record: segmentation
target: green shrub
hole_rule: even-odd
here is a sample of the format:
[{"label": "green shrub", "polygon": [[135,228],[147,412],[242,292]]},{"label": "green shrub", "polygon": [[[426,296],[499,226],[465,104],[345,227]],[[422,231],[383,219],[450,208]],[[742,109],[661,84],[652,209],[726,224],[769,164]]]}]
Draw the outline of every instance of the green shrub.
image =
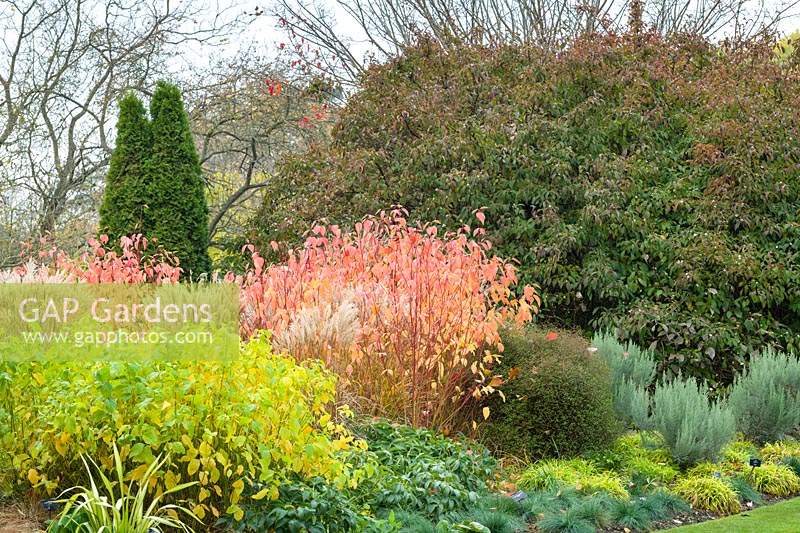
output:
[{"label": "green shrub", "polygon": [[652,432],[629,432],[619,437],[615,442],[611,450],[616,454],[626,460],[632,458],[639,457],[646,458],[658,463],[670,464],[672,460],[670,453],[664,446],[663,439],[658,433]]},{"label": "green shrub", "polygon": [[570,488],[564,489],[558,488],[549,490],[534,490],[528,493],[527,498],[521,502],[521,506],[524,512],[524,516],[528,522],[534,521],[546,514],[564,509],[584,500],[583,497],[575,490]]},{"label": "green shrub", "polygon": [[739,512],[740,506],[737,494],[732,487],[720,478],[712,477],[690,477],[680,480],[674,487],[674,492],[691,504],[693,508],[700,509],[723,515]]},{"label": "green shrub", "polygon": [[152,150],[152,133],[145,109],[140,99],[133,94],[126,94],[119,102],[119,114],[116,127],[117,133],[115,146],[112,154],[106,179],[103,199],[99,212],[99,231],[108,235],[110,243],[119,243],[121,237],[143,231],[143,214],[142,203],[144,176],[144,165]]},{"label": "green shrub", "polygon": [[631,497],[625,487],[625,483],[618,475],[605,472],[579,477],[576,487],[581,493],[592,495],[600,493],[608,495],[616,499],[625,500]]},{"label": "green shrub", "polygon": [[261,489],[256,485],[247,495],[246,503],[241,504],[245,514],[241,520],[236,520],[231,517],[223,517],[217,525],[224,527],[226,531],[246,533],[258,533],[266,531],[302,531],[323,533],[329,531],[362,531],[377,521],[364,515],[344,491],[334,486],[324,479],[318,477],[308,480],[297,478],[288,480],[280,485],[278,498],[274,500],[266,498],[257,501],[250,498]]},{"label": "green shrub", "polygon": [[596,533],[596,528],[592,522],[581,516],[580,509],[570,508],[564,511],[554,511],[546,513],[543,517],[536,522],[537,528],[543,532],[548,533]]},{"label": "green shrub", "polygon": [[649,417],[649,398],[647,390],[655,378],[657,366],[654,354],[646,350],[642,350],[630,341],[623,346],[611,333],[598,333],[593,337],[592,344],[598,350],[598,354],[607,362],[611,370],[614,401],[614,407],[618,417],[628,425],[641,429],[648,429]]},{"label": "green shrub", "polygon": [[515,533],[524,529],[525,523],[520,517],[500,511],[487,509],[480,509],[473,512],[464,514],[461,520],[462,523],[476,522],[489,529],[490,533]]},{"label": "green shrub", "polygon": [[479,500],[482,508],[490,510],[497,511],[513,515],[522,515],[524,511],[521,504],[510,497],[498,494],[491,494]]},{"label": "green shrub", "polygon": [[738,440],[731,443],[722,450],[722,457],[724,465],[730,470],[742,470],[748,465],[751,458],[760,456],[759,451],[755,444],[749,441],[743,440]]},{"label": "green shrub", "polygon": [[177,86],[164,82],[158,82],[150,103],[152,139],[152,151],[144,165],[144,192],[141,205],[144,211],[142,232],[147,238],[156,239],[159,246],[176,255],[185,273],[196,275],[210,272],[208,221],[208,209],[200,163],[180,91]]},{"label": "green shrub", "polygon": [[667,463],[660,463],[646,457],[634,457],[625,463],[624,467],[624,471],[634,479],[638,478],[642,478],[649,481],[655,481],[663,484],[667,484],[673,481],[679,473],[677,468]]},{"label": "green shrub", "polygon": [[689,476],[700,477],[708,477],[717,476],[722,474],[722,467],[718,464],[705,461],[696,464],[687,470],[686,474]]},{"label": "green shrub", "polygon": [[748,366],[733,384],[728,401],[736,418],[738,429],[748,437],[760,443],[771,442],[782,438],[800,425],[800,361],[794,356],[777,353],[771,350],[766,350],[752,358]]},{"label": "green shrub", "polygon": [[780,463],[783,464],[790,468],[796,475],[800,476],[800,457],[784,457]]},{"label": "green shrub", "polygon": [[656,387],[653,397],[651,424],[661,435],[674,460],[681,465],[688,465],[704,460],[716,460],[724,446],[734,439],[735,433],[735,419],[725,404],[711,402],[695,379],[683,380],[679,377]]},{"label": "green shrub", "polygon": [[557,54],[525,46],[442,48],[427,39],[386,64],[372,67],[337,119],[332,142],[287,159],[270,180],[263,207],[254,223],[266,250],[269,241],[298,237],[321,217],[345,225],[393,204],[404,204],[413,220],[440,220],[451,227],[475,223],[474,209],[486,207],[486,230],[500,256],[519,259],[521,280],[542,286],[544,317],[593,331],[610,329],[646,348],[652,345],[662,367],[692,376],[729,382],[757,346],[774,345],[796,353],[800,347],[800,264],[796,257],[800,184],[796,178],[800,97],[800,81],[771,60],[773,43],[734,48],[693,38],[632,40],[591,36]]},{"label": "green shrub", "polygon": [[400,533],[437,533],[437,529],[429,519],[424,516],[418,514],[400,511],[394,514],[396,521],[402,526],[399,530]]},{"label": "green shrub", "polygon": [[676,514],[690,512],[690,507],[685,501],[675,494],[666,490],[660,489],[640,499],[641,505],[650,515],[653,520],[661,520],[666,519]]},{"label": "green shrub", "polygon": [[117,126],[117,142],[111,159],[103,201],[100,210],[100,231],[108,234],[112,243],[118,243],[121,236],[140,233],[178,258],[185,273],[196,275],[210,272],[208,222],[208,210],[200,163],[179,89],[174,85],[164,82],[158,82],[150,103],[151,121],[147,118],[141,101],[134,95],[126,95],[120,102],[120,119]]},{"label": "green shrub", "polygon": [[505,349],[502,364],[496,371],[509,379],[501,388],[506,400],[495,394],[488,404],[492,414],[481,430],[483,440],[496,450],[515,455],[526,455],[538,458],[550,456],[570,456],[607,447],[618,433],[618,425],[613,411],[609,370],[604,361],[587,351],[588,345],[581,337],[567,332],[551,332],[549,341],[545,330],[533,329],[525,331],[511,330],[505,332],[503,338]]},{"label": "green shrub", "polygon": [[664,442],[658,434],[641,432],[639,433],[628,433],[619,437],[611,448],[602,452],[589,455],[590,459],[601,468],[615,471],[630,478],[630,487],[634,493],[649,492],[654,488],[671,482],[677,477],[678,471],[668,451],[660,447]]},{"label": "green shrub", "polygon": [[356,454],[352,459],[367,462],[367,469],[375,473],[362,481],[351,496],[360,506],[380,515],[399,509],[423,515],[437,522],[448,514],[461,513],[475,507],[486,493],[486,482],[494,472],[496,463],[485,448],[476,443],[449,439],[436,432],[381,421],[354,429],[368,444],[369,452]]},{"label": "green shrub", "polygon": [[749,474],[749,480],[754,488],[760,492],[767,494],[778,496],[788,496],[800,492],[800,479],[791,468],[785,465],[768,463],[754,469]]},{"label": "green shrub", "polygon": [[573,459],[569,460],[546,460],[538,462],[522,473],[517,482],[521,488],[541,491],[546,490],[553,490],[563,486],[573,488],[582,493],[590,495],[600,493],[604,493],[612,497],[620,499],[626,499],[630,496],[625,488],[623,480],[616,475],[608,472],[600,472],[590,463],[582,459]]},{"label": "green shrub", "polygon": [[610,506],[613,505],[612,501],[602,495],[593,495],[574,504],[571,508],[571,512],[578,517],[591,523],[598,528],[602,528],[608,525],[611,517],[609,511]]},{"label": "green shrub", "polygon": [[593,465],[586,460],[580,459],[561,460],[557,459],[550,459],[537,462],[522,473],[517,482],[520,488],[540,491],[557,489],[561,484],[572,486],[576,485],[581,478],[598,473]]}]

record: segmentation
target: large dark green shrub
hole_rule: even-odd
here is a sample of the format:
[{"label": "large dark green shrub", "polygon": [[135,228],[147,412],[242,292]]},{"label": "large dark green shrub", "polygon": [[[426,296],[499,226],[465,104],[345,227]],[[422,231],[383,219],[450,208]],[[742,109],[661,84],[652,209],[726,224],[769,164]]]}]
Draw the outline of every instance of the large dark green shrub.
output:
[{"label": "large dark green shrub", "polygon": [[132,94],[126,94],[119,103],[120,110],[116,128],[117,129],[116,144],[112,154],[108,173],[106,179],[103,201],[100,208],[100,219],[99,226],[100,232],[108,235],[111,243],[118,243],[121,236],[143,232],[143,193],[144,165],[151,152],[152,144],[152,134],[146,111],[140,99]]},{"label": "large dark green shrub", "polygon": [[208,228],[208,210],[199,159],[191,134],[180,91],[176,86],[159,81],[150,103],[151,125],[153,136],[152,152],[145,165],[145,236],[157,239],[157,244],[180,258],[181,266],[186,273],[200,274],[210,271],[210,261],[207,251],[209,241]]},{"label": "large dark green shrub", "polygon": [[730,49],[696,39],[644,40],[637,45],[624,38],[597,38],[578,42],[558,56],[526,47],[467,48],[448,54],[426,40],[387,65],[372,67],[340,116],[332,142],[286,160],[275,175],[256,223],[265,245],[272,239],[296,238],[320,218],[346,224],[396,203],[408,207],[412,219],[439,220],[448,225],[475,224],[474,209],[485,206],[487,231],[500,255],[519,259],[522,280],[541,284],[546,317],[593,331],[610,329],[657,353],[661,368],[728,383],[747,357],[769,344],[796,351],[800,346],[800,178],[800,76],[773,61],[770,44]]},{"label": "large dark green shrub", "polygon": [[535,457],[554,456],[570,456],[607,447],[617,435],[619,427],[613,408],[610,372],[605,362],[588,350],[589,344],[578,335],[565,332],[551,333],[536,329],[526,331],[508,330],[504,335],[505,350],[502,365],[497,370],[508,379],[501,388],[506,399],[504,403],[497,395],[490,401],[490,420],[482,426],[482,434],[487,445],[505,453]]}]

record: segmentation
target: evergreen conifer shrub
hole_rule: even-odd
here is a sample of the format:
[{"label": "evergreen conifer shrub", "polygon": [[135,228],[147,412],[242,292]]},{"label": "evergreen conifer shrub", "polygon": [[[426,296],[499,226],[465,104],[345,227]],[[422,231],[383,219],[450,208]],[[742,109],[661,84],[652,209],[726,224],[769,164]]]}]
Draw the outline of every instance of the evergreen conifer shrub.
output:
[{"label": "evergreen conifer shrub", "polygon": [[117,127],[117,139],[106,181],[106,187],[100,211],[100,232],[108,235],[111,243],[117,243],[120,237],[136,233],[155,241],[158,246],[178,258],[186,276],[210,272],[211,265],[207,250],[209,242],[208,224],[208,209],[199,158],[191,134],[180,91],[175,85],[159,81],[150,103],[150,121],[141,102],[135,95],[128,94],[120,102],[120,115]]},{"label": "evergreen conifer shrub", "polygon": [[540,329],[506,331],[502,337],[505,348],[501,366],[495,370],[507,380],[500,388],[505,397],[505,402],[498,396],[490,400],[491,415],[482,428],[482,434],[488,446],[506,453],[536,457],[559,456],[566,457],[605,448],[611,444],[618,434],[620,428],[613,409],[610,373],[606,362],[588,350],[588,343],[578,335],[566,331],[547,332]]},{"label": "evergreen conifer shrub", "polygon": [[159,82],[150,103],[151,125],[153,136],[152,153],[145,166],[145,236],[157,239],[157,244],[180,258],[183,271],[196,275],[210,271],[211,265],[207,250],[209,241],[208,226],[208,211],[199,159],[190,131],[188,117],[184,108],[180,91],[176,86],[165,82]]},{"label": "evergreen conifer shrub", "polygon": [[117,127],[116,144],[112,154],[108,173],[106,177],[104,196],[100,209],[100,219],[99,228],[101,233],[108,235],[111,243],[118,243],[120,237],[144,231],[143,216],[143,201],[144,165],[150,154],[152,147],[152,134],[146,110],[140,99],[130,92],[120,100]]}]

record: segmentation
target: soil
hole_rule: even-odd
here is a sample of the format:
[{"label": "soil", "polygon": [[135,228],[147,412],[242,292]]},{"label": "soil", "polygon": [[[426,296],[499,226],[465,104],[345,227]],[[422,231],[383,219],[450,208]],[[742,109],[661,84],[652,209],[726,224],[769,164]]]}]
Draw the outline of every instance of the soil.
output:
[{"label": "soil", "polygon": [[0,504],[0,533],[38,533],[43,531],[40,519],[32,510],[25,508],[21,505],[8,503],[9,504]]}]

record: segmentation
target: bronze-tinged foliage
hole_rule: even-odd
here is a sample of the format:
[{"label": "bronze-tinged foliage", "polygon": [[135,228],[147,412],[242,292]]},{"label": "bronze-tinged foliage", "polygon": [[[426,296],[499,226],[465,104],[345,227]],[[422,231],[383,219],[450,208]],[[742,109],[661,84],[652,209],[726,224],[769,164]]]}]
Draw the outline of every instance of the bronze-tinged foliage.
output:
[{"label": "bronze-tinged foliage", "polygon": [[330,145],[319,145],[284,162],[255,221],[264,240],[298,237],[316,218],[346,224],[394,203],[406,206],[415,220],[440,220],[451,227],[474,222],[473,209],[486,206],[487,230],[498,254],[520,260],[522,281],[540,283],[545,298],[544,315],[562,323],[596,330],[615,329],[622,338],[656,350],[661,368],[728,383],[749,355],[771,344],[788,351],[800,349],[800,219],[800,81],[796,62],[775,62],[770,42],[730,49],[687,37],[665,40],[640,34],[636,43],[627,38],[600,37],[575,43],[568,51],[556,55],[525,47],[466,48],[452,54],[425,40],[392,62],[372,68],[342,112]]},{"label": "bronze-tinged foliage", "polygon": [[496,396],[490,400],[491,417],[481,428],[481,436],[487,445],[500,453],[538,458],[556,456],[567,457],[608,448],[617,436],[621,427],[615,416],[613,407],[610,370],[606,362],[590,351],[588,342],[578,335],[567,332],[550,332],[536,328],[525,330],[508,330],[503,335],[505,354],[498,371],[507,379],[500,389],[505,397],[505,401]]}]

